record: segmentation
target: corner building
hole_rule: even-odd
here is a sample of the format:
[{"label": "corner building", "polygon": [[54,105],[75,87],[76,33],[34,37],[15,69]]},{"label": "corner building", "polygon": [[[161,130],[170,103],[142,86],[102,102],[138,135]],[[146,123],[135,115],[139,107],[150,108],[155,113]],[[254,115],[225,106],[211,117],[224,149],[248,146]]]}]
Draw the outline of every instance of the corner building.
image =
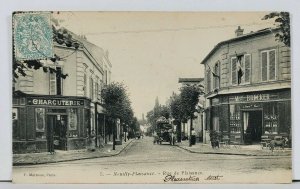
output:
[{"label": "corner building", "polygon": [[205,65],[205,89],[206,93],[205,108],[205,123],[204,142],[209,143],[209,130],[215,130],[229,137],[230,141],[235,141],[244,144],[252,144],[259,143],[263,135],[273,138],[278,135],[288,137],[291,141],[291,78],[290,49],[282,43],[275,40],[275,35],[279,30],[269,28],[246,34],[243,34],[243,30],[239,27],[236,31],[236,37],[219,43],[214,48],[204,59],[201,63]]},{"label": "corner building", "polygon": [[26,71],[27,77],[20,76],[13,85],[13,153],[47,152],[52,142],[54,143],[54,150],[67,150],[84,149],[89,145],[87,140],[92,134],[96,135],[96,146],[103,144],[106,136],[105,127],[109,127],[104,123],[105,119],[103,106],[100,92],[103,86],[110,83],[111,68],[112,66],[109,60],[108,55],[103,49],[87,41],[85,37],[72,34],[75,39],[79,41],[81,45],[78,50],[54,43],[54,53],[63,59],[55,63],[45,60],[43,63],[48,66],[55,67],[63,73],[68,75],[67,79],[63,79],[50,72],[45,73],[41,67],[39,70],[29,69]]}]

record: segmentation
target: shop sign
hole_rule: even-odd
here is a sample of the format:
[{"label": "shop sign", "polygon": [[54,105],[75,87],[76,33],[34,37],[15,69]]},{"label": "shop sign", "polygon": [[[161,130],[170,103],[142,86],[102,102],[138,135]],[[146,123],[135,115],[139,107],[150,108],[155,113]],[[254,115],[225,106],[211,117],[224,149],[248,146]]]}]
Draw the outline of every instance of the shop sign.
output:
[{"label": "shop sign", "polygon": [[84,105],[84,101],[82,100],[77,100],[59,99],[54,99],[36,98],[28,98],[28,105],[38,105],[55,106],[80,106]]},{"label": "shop sign", "polygon": [[246,109],[257,108],[261,108],[261,104],[257,104],[253,103],[255,104],[246,104],[241,106],[242,109]]},{"label": "shop sign", "polygon": [[252,94],[248,95],[238,96],[230,97],[229,100],[231,102],[245,102],[262,101],[266,101],[270,100],[270,94]]}]

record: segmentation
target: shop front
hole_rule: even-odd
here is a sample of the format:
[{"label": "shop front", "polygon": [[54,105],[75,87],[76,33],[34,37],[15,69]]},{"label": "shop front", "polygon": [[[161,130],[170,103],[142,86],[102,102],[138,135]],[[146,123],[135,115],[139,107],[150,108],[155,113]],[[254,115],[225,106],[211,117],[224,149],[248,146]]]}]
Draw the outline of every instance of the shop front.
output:
[{"label": "shop front", "polygon": [[262,135],[267,136],[270,138],[274,138],[274,136],[281,136],[288,137],[291,141],[291,96],[290,89],[284,89],[282,90],[276,90],[264,92],[256,92],[235,94],[221,95],[211,98],[211,102],[210,117],[208,123],[211,130],[219,131],[223,136],[226,135],[233,141],[239,142],[242,144],[251,144],[260,143]]},{"label": "shop front", "polygon": [[86,146],[86,141],[87,131],[86,131],[90,124],[90,103],[88,99],[80,97],[63,97],[48,95],[39,96],[35,95],[16,95],[13,99],[13,125],[13,153],[49,152],[57,150],[67,150],[84,149]]}]

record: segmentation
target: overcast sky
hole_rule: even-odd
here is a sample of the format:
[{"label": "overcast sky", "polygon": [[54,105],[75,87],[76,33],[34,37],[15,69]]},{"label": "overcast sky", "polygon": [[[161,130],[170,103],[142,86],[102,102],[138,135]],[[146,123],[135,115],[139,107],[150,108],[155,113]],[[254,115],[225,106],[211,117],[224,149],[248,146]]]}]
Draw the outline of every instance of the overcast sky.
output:
[{"label": "overcast sky", "polygon": [[109,51],[109,57],[112,64],[112,81],[119,81],[124,83],[128,88],[134,111],[136,116],[140,118],[153,108],[156,96],[158,96],[160,104],[164,104],[173,91],[178,92],[179,85],[178,80],[179,77],[204,77],[203,66],[199,64],[203,59],[218,42],[234,37],[234,31],[239,24],[243,29],[245,33],[273,26],[273,21],[262,21],[261,18],[267,13],[263,12],[242,13],[242,12],[229,13],[222,12],[182,13],[134,12],[62,12],[56,17],[63,20],[62,25],[68,28],[75,33],[85,35],[89,41],[104,49]]}]

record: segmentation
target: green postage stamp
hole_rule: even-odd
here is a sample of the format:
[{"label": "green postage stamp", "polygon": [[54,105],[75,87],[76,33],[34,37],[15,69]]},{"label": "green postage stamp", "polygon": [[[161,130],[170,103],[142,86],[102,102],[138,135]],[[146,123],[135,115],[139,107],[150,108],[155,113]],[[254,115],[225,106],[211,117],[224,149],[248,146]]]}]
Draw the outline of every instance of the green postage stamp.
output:
[{"label": "green postage stamp", "polygon": [[46,12],[38,13],[23,12],[21,13],[16,13],[13,15],[14,47],[15,58],[18,60],[29,60],[50,58],[53,57],[53,35],[51,25],[51,14]]}]

